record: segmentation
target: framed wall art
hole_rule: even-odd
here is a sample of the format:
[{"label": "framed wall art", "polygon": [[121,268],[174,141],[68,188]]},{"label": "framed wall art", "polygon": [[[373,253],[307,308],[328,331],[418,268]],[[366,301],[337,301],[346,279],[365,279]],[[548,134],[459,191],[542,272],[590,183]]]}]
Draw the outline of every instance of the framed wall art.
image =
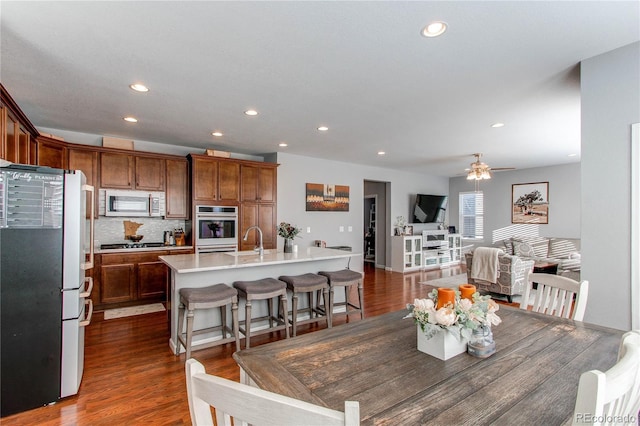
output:
[{"label": "framed wall art", "polygon": [[517,224],[548,224],[549,214],[549,200],[548,196],[549,190],[549,182],[535,182],[537,183],[512,184],[512,223]]},{"label": "framed wall art", "polygon": [[306,211],[349,211],[349,186],[328,184],[306,183]]}]

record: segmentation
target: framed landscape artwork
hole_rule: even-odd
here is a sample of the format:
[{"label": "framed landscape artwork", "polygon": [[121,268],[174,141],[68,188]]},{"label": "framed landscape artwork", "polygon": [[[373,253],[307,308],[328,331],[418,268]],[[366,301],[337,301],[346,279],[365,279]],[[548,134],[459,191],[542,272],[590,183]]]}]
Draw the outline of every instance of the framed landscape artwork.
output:
[{"label": "framed landscape artwork", "polygon": [[306,211],[349,211],[349,186],[328,184],[306,183]]},{"label": "framed landscape artwork", "polygon": [[548,198],[549,182],[538,182],[536,183],[512,184],[512,223],[517,224],[548,224],[549,208],[549,200]]}]

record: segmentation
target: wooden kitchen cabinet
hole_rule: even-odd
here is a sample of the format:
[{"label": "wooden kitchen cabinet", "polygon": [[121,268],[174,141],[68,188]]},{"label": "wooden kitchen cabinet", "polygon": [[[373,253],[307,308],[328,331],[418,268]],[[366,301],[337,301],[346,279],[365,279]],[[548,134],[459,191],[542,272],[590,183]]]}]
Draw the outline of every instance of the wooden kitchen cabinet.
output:
[{"label": "wooden kitchen cabinet", "polygon": [[[98,175],[98,165],[99,153],[94,150],[72,147],[70,144],[67,150],[68,159],[67,160],[68,168],[72,170],[81,170],[86,177],[86,183],[94,187],[94,217],[98,219],[98,187],[97,183],[99,182]],[[91,206],[91,201],[87,198],[86,216],[90,218]]]},{"label": "wooden kitchen cabinet", "polygon": [[276,164],[269,163],[262,165],[254,165],[242,164],[241,169],[241,201],[274,202],[276,199]]},{"label": "wooden kitchen cabinet", "polygon": [[218,201],[235,202],[239,201],[240,169],[240,165],[237,160],[221,159],[209,156],[190,154],[189,159],[191,163],[192,171],[192,193],[194,204],[204,204]]},{"label": "wooden kitchen cabinet", "polygon": [[185,160],[167,160],[166,161],[166,209],[165,218],[186,219],[189,217],[188,189],[188,162]]},{"label": "wooden kitchen cabinet", "polygon": [[137,156],[135,158],[135,174],[134,189],[138,190],[161,191],[165,191],[165,159]]},{"label": "wooden kitchen cabinet", "polygon": [[194,249],[185,249],[144,251],[134,252],[100,253],[95,256],[95,265],[93,270],[94,284],[94,289],[91,296],[95,309],[99,311],[114,308],[139,305],[157,302],[168,302],[167,296],[168,276],[168,267],[159,260],[159,256],[183,254],[192,254]]},{"label": "wooden kitchen cabinet", "polygon": [[[262,231],[263,235],[263,247],[266,249],[273,249],[277,247],[276,235],[276,208],[274,204],[243,203],[241,208],[240,217],[240,236],[242,237],[247,229],[251,226],[258,225]],[[251,231],[246,242],[240,237],[240,250],[251,250],[259,245],[259,233],[256,231]]]},{"label": "wooden kitchen cabinet", "polygon": [[125,189],[159,191],[165,191],[165,159],[148,156],[143,156],[117,152],[102,152],[100,158],[100,176],[101,188]]},{"label": "wooden kitchen cabinet", "polygon": [[41,166],[45,166],[54,168],[65,169],[67,168],[67,158],[66,143],[42,135],[37,137],[37,164]]},{"label": "wooden kitchen cabinet", "polygon": [[135,269],[136,265],[132,263],[123,263],[125,264],[107,265],[102,265],[101,269],[100,280],[101,284],[100,289],[100,301],[101,305],[133,301],[136,297],[136,282]]},{"label": "wooden kitchen cabinet", "polygon": [[165,264],[157,260],[155,261],[138,263],[137,268],[137,278],[138,288],[137,299],[165,299],[166,289],[166,280],[167,268]]},{"label": "wooden kitchen cabinet", "polygon": [[25,164],[36,164],[36,148],[33,142],[38,134],[37,130],[31,123],[12,98],[0,82],[0,158],[4,159],[11,162]]},{"label": "wooden kitchen cabinet", "polygon": [[128,189],[133,189],[133,170],[134,158],[132,154],[127,154],[108,152],[102,152],[100,156],[100,188]]}]

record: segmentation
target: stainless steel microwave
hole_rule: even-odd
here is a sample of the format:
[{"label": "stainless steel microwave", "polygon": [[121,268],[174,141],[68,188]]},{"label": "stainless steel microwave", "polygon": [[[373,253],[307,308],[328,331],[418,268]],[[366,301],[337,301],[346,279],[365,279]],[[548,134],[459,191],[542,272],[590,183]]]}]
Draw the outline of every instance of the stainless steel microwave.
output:
[{"label": "stainless steel microwave", "polygon": [[100,190],[101,194],[100,201],[100,213],[106,216],[150,217],[161,217],[165,215],[165,196],[164,192],[141,191],[115,190],[107,189],[105,190]]}]

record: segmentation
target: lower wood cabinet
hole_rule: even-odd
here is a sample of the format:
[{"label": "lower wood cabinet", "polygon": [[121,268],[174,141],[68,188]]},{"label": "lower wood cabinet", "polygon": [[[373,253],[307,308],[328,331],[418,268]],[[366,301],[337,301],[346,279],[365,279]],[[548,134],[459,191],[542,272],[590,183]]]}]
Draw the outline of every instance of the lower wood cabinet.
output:
[{"label": "lower wood cabinet", "polygon": [[194,252],[191,248],[184,250],[165,250],[133,253],[129,252],[98,254],[95,260],[95,267],[92,274],[94,278],[94,289],[91,296],[96,310],[99,310],[167,301],[167,291],[169,280],[168,267],[157,258],[169,254],[189,254]]}]

